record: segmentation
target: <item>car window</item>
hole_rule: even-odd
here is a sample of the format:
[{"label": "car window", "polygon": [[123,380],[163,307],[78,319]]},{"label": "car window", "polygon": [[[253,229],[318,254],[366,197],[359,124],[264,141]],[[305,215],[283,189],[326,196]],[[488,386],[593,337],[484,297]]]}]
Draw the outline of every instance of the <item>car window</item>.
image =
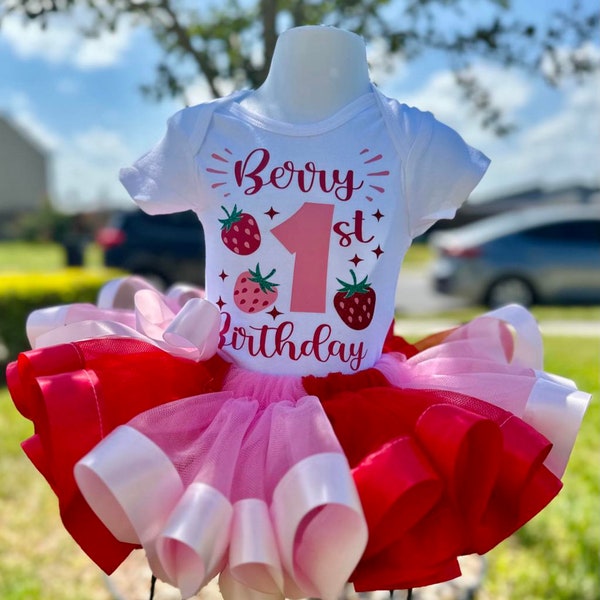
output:
[{"label": "car window", "polygon": [[600,243],[600,220],[577,220],[575,221],[567,221],[535,227],[523,232],[526,237],[533,238],[539,240],[559,240],[563,242],[581,243],[592,242]]}]

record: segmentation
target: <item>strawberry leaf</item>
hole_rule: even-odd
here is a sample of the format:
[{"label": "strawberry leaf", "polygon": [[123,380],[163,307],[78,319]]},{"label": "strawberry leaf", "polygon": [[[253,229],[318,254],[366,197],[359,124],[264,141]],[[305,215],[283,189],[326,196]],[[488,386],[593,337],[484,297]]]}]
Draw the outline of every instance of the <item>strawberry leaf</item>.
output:
[{"label": "strawberry leaf", "polygon": [[226,213],[226,218],[217,220],[222,224],[221,229],[227,233],[235,223],[240,222],[243,212],[242,210],[238,210],[235,204],[231,213],[223,206],[221,206],[222,210]]},{"label": "strawberry leaf", "polygon": [[269,278],[275,274],[276,270],[277,269],[273,269],[265,276],[262,275],[259,264],[257,264],[255,270],[248,269],[250,276],[249,280],[254,283],[258,284],[262,292],[276,292],[275,287],[280,284],[269,281]]},{"label": "strawberry leaf", "polygon": [[368,276],[366,276],[358,283],[357,278],[355,272],[351,268],[350,271],[352,282],[350,283],[337,278],[335,279],[343,286],[336,291],[345,293],[345,298],[349,298],[356,294],[363,294],[367,293],[371,289],[371,285],[368,281]]}]

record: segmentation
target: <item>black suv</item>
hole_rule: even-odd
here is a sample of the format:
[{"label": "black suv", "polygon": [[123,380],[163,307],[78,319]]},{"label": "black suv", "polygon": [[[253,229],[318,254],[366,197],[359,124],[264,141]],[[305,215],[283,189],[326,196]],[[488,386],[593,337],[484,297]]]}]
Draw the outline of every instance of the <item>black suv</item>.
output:
[{"label": "black suv", "polygon": [[135,274],[143,275],[161,286],[167,286],[177,282],[204,285],[205,256],[204,234],[202,227],[196,215],[190,211],[175,214],[151,216],[140,210],[115,214],[109,224],[97,232],[96,241],[104,249],[104,262],[106,266],[119,268]]}]

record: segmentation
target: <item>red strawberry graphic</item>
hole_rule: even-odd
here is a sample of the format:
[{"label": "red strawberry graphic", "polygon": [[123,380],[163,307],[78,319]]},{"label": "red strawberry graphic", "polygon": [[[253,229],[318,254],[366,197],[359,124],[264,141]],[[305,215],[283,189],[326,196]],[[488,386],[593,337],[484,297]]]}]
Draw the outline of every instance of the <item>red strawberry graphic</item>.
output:
[{"label": "red strawberry graphic", "polygon": [[218,221],[222,224],[221,231],[221,237],[224,244],[233,252],[240,255],[249,255],[259,248],[261,241],[261,237],[259,229],[255,219],[249,214],[237,209],[235,204],[231,213],[223,206],[222,207],[227,217]]},{"label": "red strawberry graphic", "polygon": [[260,273],[259,263],[254,271],[249,269],[238,276],[234,288],[234,301],[240,310],[247,313],[255,313],[263,310],[275,302],[278,296],[278,292],[276,288],[279,284],[269,281],[269,278],[276,272],[274,268],[268,275],[264,276]]},{"label": "red strawberry graphic", "polygon": [[370,323],[374,314],[376,299],[376,295],[366,277],[362,281],[358,282],[355,273],[351,268],[350,272],[352,279],[352,283],[345,282],[338,278],[335,278],[342,286],[335,295],[333,301],[335,309],[345,324],[352,329],[357,330],[365,329]]}]

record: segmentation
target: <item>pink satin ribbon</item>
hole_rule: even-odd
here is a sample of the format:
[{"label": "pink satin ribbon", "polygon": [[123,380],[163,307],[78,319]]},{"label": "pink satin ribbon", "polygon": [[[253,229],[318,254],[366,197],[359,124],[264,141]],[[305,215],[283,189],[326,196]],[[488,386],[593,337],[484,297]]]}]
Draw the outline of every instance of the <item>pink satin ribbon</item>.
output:
[{"label": "pink satin ribbon", "polygon": [[216,353],[219,341],[220,315],[218,308],[204,298],[200,290],[185,286],[175,286],[164,295],[140,277],[128,277],[111,281],[100,290],[98,305],[80,303],[35,310],[27,320],[26,330],[32,348],[40,348],[78,340],[102,337],[130,337],[148,342],[174,355],[197,361],[206,360]]},{"label": "pink satin ribbon", "polygon": [[227,566],[221,576],[223,597],[227,600],[316,596],[325,600],[335,600],[358,562],[366,546],[368,533],[359,498],[345,457],[340,453],[324,453],[311,456],[299,462],[287,472],[276,487],[270,505],[257,498],[245,498],[232,504],[220,491],[200,481],[195,481],[185,489],[169,457],[155,444],[131,426],[121,426],[115,430],[75,466],[75,478],[87,501],[113,534],[121,541],[141,544],[145,549],[151,569],[157,577],[179,588],[184,598],[190,597]]},{"label": "pink satin ribbon", "polygon": [[577,390],[573,381],[543,371],[543,342],[537,322],[531,313],[519,305],[509,305],[480,316],[450,333],[441,344],[432,346],[408,359],[391,354],[383,356],[376,366],[392,384],[398,387],[454,391],[485,400],[516,415],[534,428],[552,442],[553,447],[544,464],[560,479],[563,475],[591,395]]}]

